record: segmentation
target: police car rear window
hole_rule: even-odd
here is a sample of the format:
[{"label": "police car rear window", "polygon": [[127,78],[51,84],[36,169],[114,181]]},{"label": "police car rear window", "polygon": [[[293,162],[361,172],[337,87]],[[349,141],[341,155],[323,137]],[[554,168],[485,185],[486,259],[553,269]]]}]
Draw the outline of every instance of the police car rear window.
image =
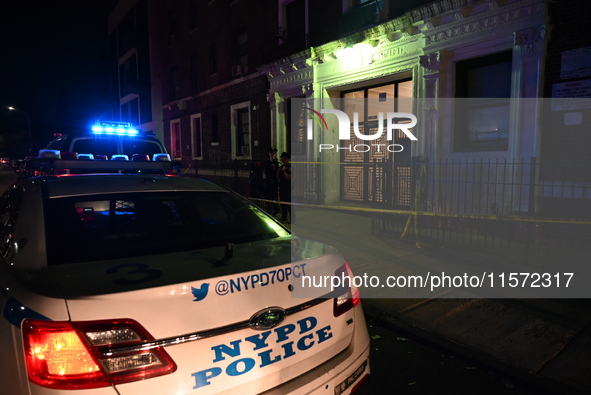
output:
[{"label": "police car rear window", "polygon": [[48,261],[51,265],[144,256],[194,250],[219,246],[224,246],[228,243],[238,244],[287,236],[288,232],[248,202],[230,193],[224,192],[177,192],[167,193],[118,194],[48,199],[45,204],[45,221]]},{"label": "police car rear window", "polygon": [[113,155],[118,153],[118,145],[116,139],[105,139],[83,138],[73,140],[73,145],[67,149],[71,152],[90,153],[97,155],[106,155],[110,157]]}]

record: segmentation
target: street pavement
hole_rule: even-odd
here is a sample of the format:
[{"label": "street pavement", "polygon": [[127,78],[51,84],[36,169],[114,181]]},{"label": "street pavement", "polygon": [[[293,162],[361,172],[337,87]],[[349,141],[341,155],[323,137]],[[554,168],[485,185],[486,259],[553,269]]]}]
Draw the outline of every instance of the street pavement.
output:
[{"label": "street pavement", "polygon": [[[400,290],[395,295],[388,290],[361,287],[362,301],[367,318],[396,328],[424,341],[470,359],[535,387],[539,393],[562,394],[591,393],[591,299],[487,298],[466,289],[450,289],[438,290],[426,296],[412,293],[412,289]],[[391,236],[372,234],[371,217],[355,210],[339,210],[304,207],[297,207],[296,221],[289,225],[294,233],[302,237],[322,241],[339,249],[349,263],[356,277],[366,274],[384,278],[392,274],[411,274],[419,270],[454,267],[461,269],[488,261],[502,266],[503,257],[476,250],[465,250],[443,244],[431,245],[403,241]]]}]

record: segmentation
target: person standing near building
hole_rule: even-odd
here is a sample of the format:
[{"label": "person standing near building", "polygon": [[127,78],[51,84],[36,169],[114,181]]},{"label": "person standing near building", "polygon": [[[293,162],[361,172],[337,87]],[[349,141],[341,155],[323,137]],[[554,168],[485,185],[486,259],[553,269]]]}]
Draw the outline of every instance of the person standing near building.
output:
[{"label": "person standing near building", "polygon": [[[284,202],[291,203],[291,165],[290,161],[291,157],[289,153],[283,152],[280,157],[281,164],[277,173],[277,177],[279,181],[279,195],[280,201]],[[293,223],[294,221],[293,212],[290,204],[281,204],[281,216],[280,221]]]},{"label": "person standing near building", "polygon": [[[277,149],[273,147],[271,147],[268,152],[269,158],[264,162],[263,177],[263,198],[267,200],[278,201],[278,184],[279,182],[277,176],[279,168],[279,163],[276,157]],[[272,216],[277,215],[280,211],[277,203],[266,202],[267,210]]]},{"label": "person standing near building", "polygon": [[263,164],[259,161],[252,161],[251,168],[249,176],[249,197],[257,199],[263,197],[264,179],[264,171]]}]

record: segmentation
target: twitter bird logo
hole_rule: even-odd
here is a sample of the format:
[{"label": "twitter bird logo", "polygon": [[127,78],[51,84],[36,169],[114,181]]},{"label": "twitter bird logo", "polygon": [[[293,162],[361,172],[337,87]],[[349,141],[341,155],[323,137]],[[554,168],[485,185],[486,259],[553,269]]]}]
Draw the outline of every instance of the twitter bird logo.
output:
[{"label": "twitter bird logo", "polygon": [[203,283],[200,288],[191,287],[191,291],[194,297],[195,297],[194,301],[200,301],[204,299],[207,296],[209,288],[209,283]]}]

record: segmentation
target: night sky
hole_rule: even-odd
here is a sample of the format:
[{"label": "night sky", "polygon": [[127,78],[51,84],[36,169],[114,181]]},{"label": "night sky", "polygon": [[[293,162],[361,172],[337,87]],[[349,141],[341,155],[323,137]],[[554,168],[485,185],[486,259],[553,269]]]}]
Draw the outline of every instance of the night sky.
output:
[{"label": "night sky", "polygon": [[118,0],[19,0],[15,1],[2,1],[0,11],[0,133],[7,131],[14,122],[15,112],[7,113],[6,107],[10,105],[23,109],[30,119],[35,141],[58,131],[46,129],[84,125],[91,119],[100,114],[105,83],[108,79],[104,62],[107,52],[107,19]]}]

